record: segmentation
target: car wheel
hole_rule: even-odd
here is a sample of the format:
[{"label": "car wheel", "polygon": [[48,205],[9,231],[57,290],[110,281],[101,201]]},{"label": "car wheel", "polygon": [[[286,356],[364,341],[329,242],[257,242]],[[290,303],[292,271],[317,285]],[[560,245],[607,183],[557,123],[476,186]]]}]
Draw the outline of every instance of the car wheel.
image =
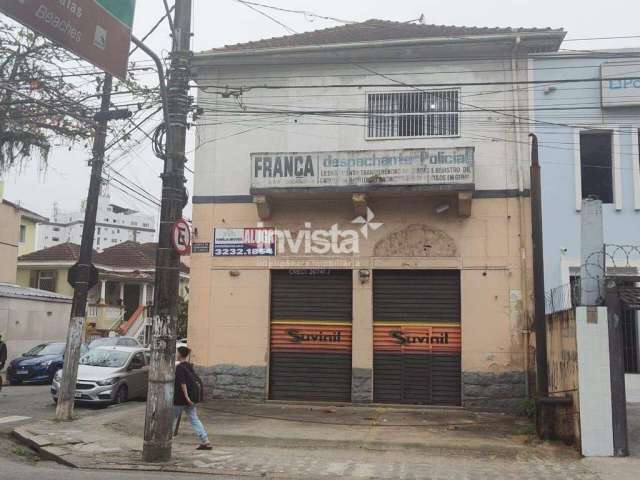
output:
[{"label": "car wheel", "polygon": [[120,404],[125,403],[128,399],[128,389],[126,385],[122,385],[118,390],[115,395],[114,404]]}]

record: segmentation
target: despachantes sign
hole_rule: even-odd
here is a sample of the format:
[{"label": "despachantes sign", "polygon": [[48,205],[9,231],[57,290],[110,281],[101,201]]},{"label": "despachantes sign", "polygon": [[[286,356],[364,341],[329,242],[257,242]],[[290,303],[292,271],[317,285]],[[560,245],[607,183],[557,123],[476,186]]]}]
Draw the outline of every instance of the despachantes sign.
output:
[{"label": "despachantes sign", "polygon": [[252,190],[281,188],[304,188],[359,187],[373,185],[427,185],[474,184],[474,147],[458,148],[321,152],[293,152],[257,153],[251,154]]}]

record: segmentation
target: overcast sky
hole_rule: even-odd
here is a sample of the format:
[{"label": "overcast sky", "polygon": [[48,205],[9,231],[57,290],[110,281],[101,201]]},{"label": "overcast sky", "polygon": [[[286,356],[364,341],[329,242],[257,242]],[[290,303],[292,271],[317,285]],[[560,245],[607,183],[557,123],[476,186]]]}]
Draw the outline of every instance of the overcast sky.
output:
[{"label": "overcast sky", "polygon": [[[258,2],[291,9],[303,10],[351,21],[362,21],[372,18],[402,21],[414,20],[424,14],[426,23],[473,26],[562,27],[568,30],[568,39],[633,35],[639,35],[640,2],[628,0],[610,0],[606,2],[593,0],[398,0],[392,1],[370,0],[254,0]],[[86,196],[89,174],[86,164],[87,153],[77,149],[73,151],[57,148],[52,152],[46,171],[42,172],[37,160],[5,174],[5,198],[49,216],[55,201],[62,210],[77,209],[82,198]],[[288,34],[283,27],[233,0],[193,0],[195,12],[194,19],[194,50],[201,50],[235,43]],[[117,167],[120,172],[156,196],[160,197],[160,161],[155,158],[148,147],[141,146],[128,155],[117,152]],[[162,0],[138,0],[134,33],[139,37],[143,37],[163,14]],[[264,10],[297,32],[307,31],[340,25],[334,22],[302,15]],[[597,48],[640,47],[640,38],[614,41],[567,42],[563,47],[590,49]],[[146,42],[158,52],[165,52],[169,48],[168,27],[164,25]],[[158,216],[152,205],[134,202],[128,197],[114,190],[112,196],[114,201]],[[146,59],[143,55],[136,53],[133,60]],[[225,141],[240,141],[237,136]],[[193,145],[187,145],[187,151],[192,150]]]}]

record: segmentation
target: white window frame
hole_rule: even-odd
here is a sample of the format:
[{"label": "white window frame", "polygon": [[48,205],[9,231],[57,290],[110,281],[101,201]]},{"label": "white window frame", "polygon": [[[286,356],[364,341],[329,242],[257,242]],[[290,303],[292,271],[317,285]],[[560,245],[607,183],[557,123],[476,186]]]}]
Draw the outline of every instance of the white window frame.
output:
[{"label": "white window frame", "polygon": [[[383,90],[368,90],[364,92],[365,115],[364,136],[367,141],[409,140],[412,139],[435,139],[458,138],[462,137],[462,123],[461,98],[461,90],[458,86],[451,88],[446,88],[422,90],[408,89],[395,90],[391,91]],[[436,112],[439,114],[458,114],[457,125],[457,134],[443,135],[396,136],[382,136],[378,137],[369,135],[369,123],[370,119],[369,108],[369,99],[371,95],[390,94],[417,93],[448,92],[454,91],[458,93],[458,108],[457,112]],[[427,116],[429,112],[405,113],[396,112],[398,113],[380,114],[372,114],[378,116],[398,117],[399,116]],[[432,112],[431,114],[437,114]]]},{"label": "white window frame", "polygon": [[621,211],[623,206],[622,167],[621,135],[623,134],[624,128],[619,126],[607,125],[595,125],[588,128],[574,128],[574,172],[575,194],[575,208],[579,213],[582,209],[582,179],[581,156],[581,137],[582,133],[600,131],[610,133],[612,138],[612,177],[613,205],[617,211]]}]

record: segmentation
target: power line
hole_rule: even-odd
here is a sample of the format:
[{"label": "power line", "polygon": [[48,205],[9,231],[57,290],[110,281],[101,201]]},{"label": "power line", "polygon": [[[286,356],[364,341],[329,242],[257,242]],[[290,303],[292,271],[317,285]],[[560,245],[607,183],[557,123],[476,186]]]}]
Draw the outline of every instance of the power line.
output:
[{"label": "power line", "polygon": [[286,25],[270,15],[254,7],[251,3],[240,0],[233,0],[238,3],[243,5],[250,9],[271,20],[286,29],[289,33],[296,34],[299,33]]},{"label": "power line", "polygon": [[309,11],[303,10],[292,10],[256,2],[254,2],[243,0],[235,0],[241,3],[248,5],[252,5],[257,7],[261,7],[269,9],[286,13],[290,13],[301,14],[307,17],[316,18],[320,19],[327,20],[339,23],[350,24],[358,23],[359,22],[348,20],[344,20],[339,18],[317,14]]}]

